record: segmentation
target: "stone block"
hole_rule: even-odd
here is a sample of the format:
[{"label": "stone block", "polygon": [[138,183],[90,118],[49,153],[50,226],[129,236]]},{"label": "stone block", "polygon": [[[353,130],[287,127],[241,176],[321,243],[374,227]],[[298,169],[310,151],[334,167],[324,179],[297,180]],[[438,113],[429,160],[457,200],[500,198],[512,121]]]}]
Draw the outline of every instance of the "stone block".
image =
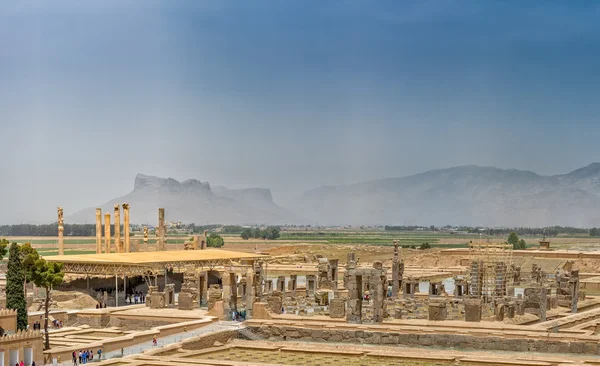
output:
[{"label": "stone block", "polygon": [[329,303],[330,317],[335,318],[344,318],[346,309],[345,308],[345,300],[341,298],[333,298]]},{"label": "stone block", "polygon": [[464,298],[465,314],[465,321],[470,322],[481,322],[482,312],[481,299],[477,298]]},{"label": "stone block", "polygon": [[190,310],[194,309],[193,296],[191,293],[183,292],[181,292],[178,297],[178,309],[183,310]]},{"label": "stone block", "polygon": [[431,320],[437,321],[446,320],[447,316],[447,307],[446,302],[441,301],[443,302],[430,302],[429,305],[429,315],[428,319]]}]

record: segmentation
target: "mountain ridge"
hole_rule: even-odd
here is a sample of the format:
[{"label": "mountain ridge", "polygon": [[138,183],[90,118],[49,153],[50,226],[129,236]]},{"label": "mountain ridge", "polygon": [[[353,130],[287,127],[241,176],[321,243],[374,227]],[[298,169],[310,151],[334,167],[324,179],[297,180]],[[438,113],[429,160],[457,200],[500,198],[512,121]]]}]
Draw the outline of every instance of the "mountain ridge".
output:
[{"label": "mountain ridge", "polygon": [[600,163],[593,163],[565,174],[540,175],[531,171],[467,165],[426,171],[421,173],[400,177],[384,178],[337,186],[321,186],[304,192],[295,202],[294,212],[301,216],[311,213],[320,213],[312,219],[324,224],[350,224],[354,225],[373,224],[446,224],[496,226],[545,226],[554,225],[591,226],[600,224],[600,217],[595,208],[600,206]]}]

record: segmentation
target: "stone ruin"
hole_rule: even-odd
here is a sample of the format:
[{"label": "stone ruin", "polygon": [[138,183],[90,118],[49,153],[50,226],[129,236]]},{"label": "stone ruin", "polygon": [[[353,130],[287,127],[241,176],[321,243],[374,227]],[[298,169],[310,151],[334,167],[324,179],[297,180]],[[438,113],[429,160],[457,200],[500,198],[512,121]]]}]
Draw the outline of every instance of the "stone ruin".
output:
[{"label": "stone ruin", "polygon": [[186,271],[184,274],[184,278],[178,298],[178,308],[182,310],[191,310],[198,306],[199,298],[199,286],[198,282],[199,278],[193,271]]},{"label": "stone ruin", "polygon": [[337,289],[338,273],[338,259],[333,259],[329,260],[326,258],[319,258],[318,268],[317,287],[319,289]]},{"label": "stone ruin", "polygon": [[[349,259],[344,277],[344,284],[348,291],[348,300],[346,312],[347,321],[350,323],[362,323],[366,320],[367,322],[380,323],[384,320],[386,313],[387,281],[387,277],[385,269],[383,269],[382,263],[378,261],[374,262],[372,268],[357,268],[354,259],[354,255],[350,254]],[[372,313],[370,319],[363,319],[363,295],[368,291],[372,305],[371,309]]]},{"label": "stone ruin", "polygon": [[556,287],[557,285],[556,295],[558,306],[569,307],[572,313],[577,313],[577,306],[579,298],[585,299],[585,292],[579,292],[579,270],[571,270],[570,273],[566,272],[558,271],[556,275]]},{"label": "stone ruin", "polygon": [[216,302],[224,300],[223,299],[223,295],[222,291],[217,284],[213,284],[215,285],[211,285],[208,289],[208,297],[207,306],[209,311],[212,310]]}]

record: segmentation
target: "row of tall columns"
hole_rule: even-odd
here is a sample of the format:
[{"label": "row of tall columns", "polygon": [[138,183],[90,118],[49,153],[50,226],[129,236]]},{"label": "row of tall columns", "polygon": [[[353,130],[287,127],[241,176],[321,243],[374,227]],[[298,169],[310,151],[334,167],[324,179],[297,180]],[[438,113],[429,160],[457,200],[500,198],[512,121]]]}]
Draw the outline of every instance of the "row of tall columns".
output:
[{"label": "row of tall columns", "polygon": [[[114,205],[114,217],[115,237],[114,241],[115,245],[115,251],[120,253],[125,252],[130,252],[130,220],[129,222],[130,214],[130,207],[128,203],[123,203],[124,223],[124,246],[121,241],[120,218],[120,207],[118,204]],[[110,231],[111,222],[110,213],[104,213],[104,252],[109,254],[112,250],[111,245],[111,229]],[[102,244],[102,213],[100,208],[96,208],[96,253],[103,253]]]}]

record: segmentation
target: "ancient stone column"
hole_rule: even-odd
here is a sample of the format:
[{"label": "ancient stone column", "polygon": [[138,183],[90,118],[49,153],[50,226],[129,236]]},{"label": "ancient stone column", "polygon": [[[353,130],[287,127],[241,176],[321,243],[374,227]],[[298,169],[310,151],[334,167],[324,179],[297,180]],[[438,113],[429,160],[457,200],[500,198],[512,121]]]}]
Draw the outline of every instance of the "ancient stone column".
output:
[{"label": "ancient stone column", "polygon": [[248,311],[249,314],[252,314],[252,312],[254,301],[255,296],[254,277],[254,265],[252,264],[253,265],[249,267],[247,271],[246,282],[246,307]]},{"label": "ancient stone column", "polygon": [[164,208],[159,208],[158,215],[158,234],[157,251],[165,251],[166,249],[165,234],[165,219]]},{"label": "ancient stone column", "polygon": [[129,254],[130,250],[130,226],[129,228],[130,222],[129,223],[130,217],[130,206],[127,202],[122,204],[124,216],[124,252]]},{"label": "ancient stone column", "polygon": [[105,229],[104,227],[105,232],[104,236],[105,250],[106,254],[111,252],[111,231],[110,226],[111,228],[111,222],[110,213],[106,212],[104,216],[104,223]]},{"label": "ancient stone column", "polygon": [[398,240],[394,240],[394,252],[392,264],[392,298],[396,298],[398,297],[400,282],[400,277],[399,270],[400,265],[398,247]]},{"label": "ancient stone column", "polygon": [[297,287],[297,275],[293,274],[295,275],[290,275],[290,280],[289,285],[291,293],[291,297],[294,298],[296,297]]},{"label": "ancient stone column", "polygon": [[203,240],[202,240],[200,249],[203,250],[207,247],[207,235],[208,231],[206,230],[205,229],[204,234]]},{"label": "ancient stone column", "polygon": [[143,240],[146,253],[148,250],[148,228],[149,227],[145,226],[143,228]]},{"label": "ancient stone column", "polygon": [[540,321],[544,322],[545,321],[547,320],[546,316],[547,308],[547,297],[549,290],[545,288],[540,288],[540,304]]},{"label": "ancient stone column", "polygon": [[122,251],[121,244],[120,223],[120,205],[115,203],[114,208],[114,231],[115,239],[114,237],[115,248],[115,252],[121,253]]},{"label": "ancient stone column", "polygon": [[101,208],[96,208],[96,253],[98,254],[102,253],[102,215]]},{"label": "ancient stone column", "polygon": [[60,255],[64,255],[64,238],[63,240],[64,228],[63,210],[62,206],[57,208],[58,220],[58,254]]}]

